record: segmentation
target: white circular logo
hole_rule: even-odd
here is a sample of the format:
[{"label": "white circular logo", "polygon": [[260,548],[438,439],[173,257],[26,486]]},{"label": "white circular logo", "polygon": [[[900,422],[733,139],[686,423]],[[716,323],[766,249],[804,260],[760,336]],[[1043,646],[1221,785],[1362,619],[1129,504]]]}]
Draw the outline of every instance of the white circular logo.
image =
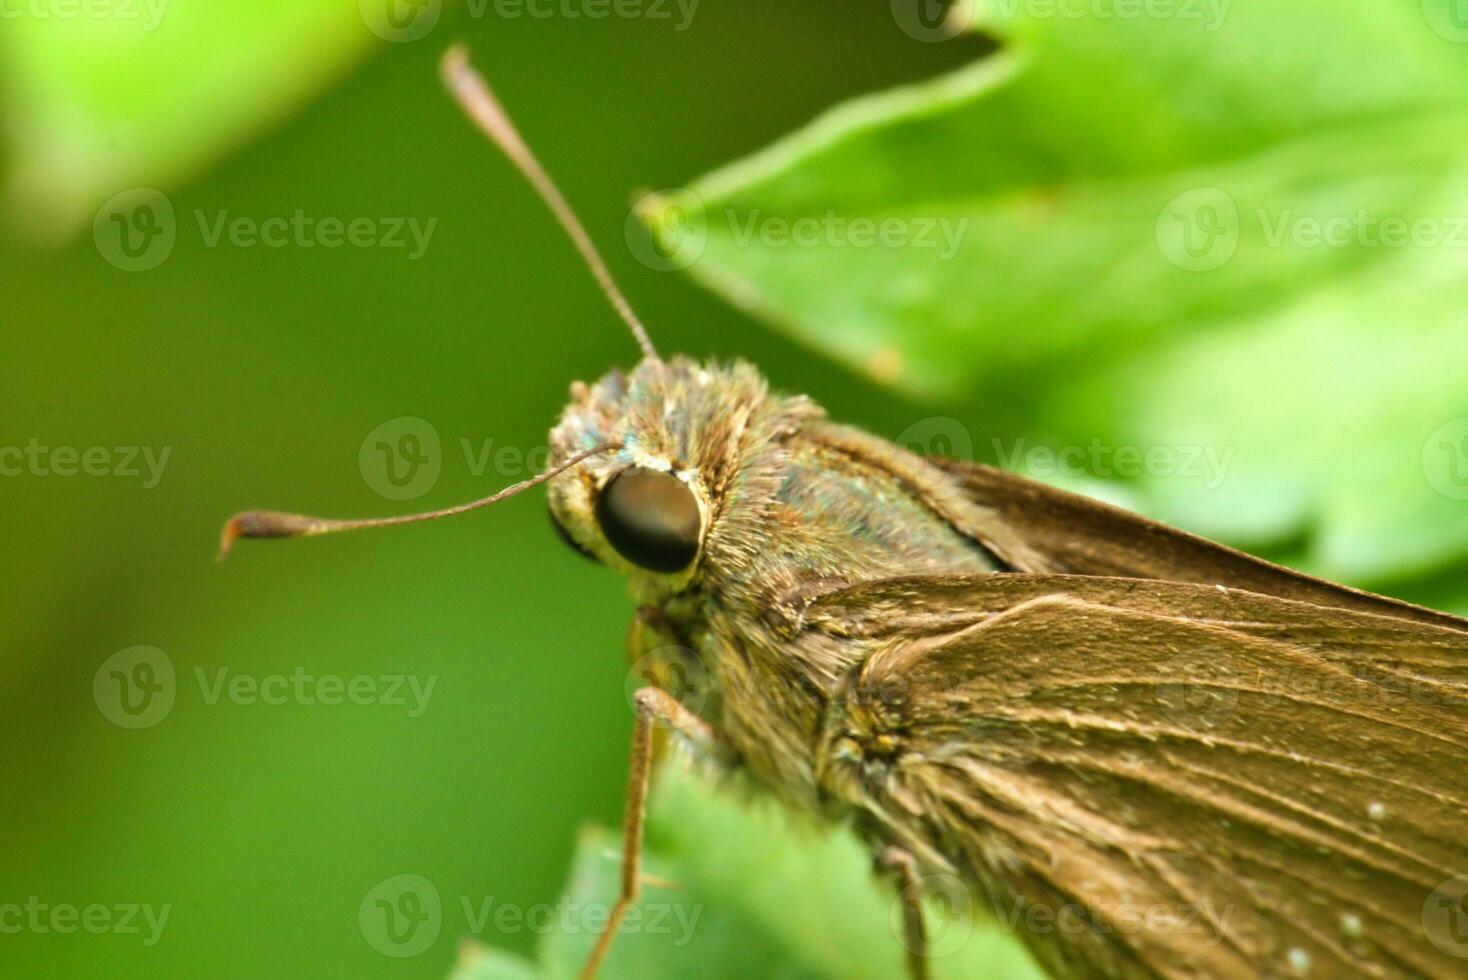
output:
[{"label": "white circular logo", "polygon": [[161,265],[173,251],[177,237],[176,215],[170,200],[159,191],[151,188],[134,188],[117,194],[104,203],[95,216],[93,226],[94,243],[100,255],[115,268],[130,272],[148,271]]},{"label": "white circular logo", "polygon": [[1429,27],[1441,37],[1455,43],[1468,43],[1468,4],[1461,0],[1421,0],[1422,13]]},{"label": "white circular logo", "polygon": [[1468,500],[1468,417],[1460,417],[1445,424],[1434,431],[1424,444],[1421,453],[1421,461],[1424,473],[1430,485],[1443,496],[1457,500]]},{"label": "white circular logo", "polygon": [[1236,709],[1238,696],[1233,686],[1237,679],[1231,677],[1212,652],[1206,649],[1189,649],[1157,663],[1156,700],[1163,714],[1175,724],[1190,731],[1207,733],[1212,731],[1232,717]]},{"label": "white circular logo", "polygon": [[442,12],[442,0],[359,0],[359,11],[366,26],[379,37],[389,42],[404,43],[415,41],[425,37],[437,24]]},{"label": "white circular logo", "polygon": [[360,903],[357,922],[364,938],[375,950],[389,957],[402,958],[417,956],[432,947],[438,937],[442,923],[442,903],[436,886],[422,875],[400,874],[383,880],[369,890]]},{"label": "white circular logo", "polygon": [[442,468],[442,455],[439,434],[431,423],[419,417],[403,416],[386,421],[370,432],[361,443],[358,456],[359,470],[364,480],[373,491],[386,498],[399,501],[419,498],[435,486]]},{"label": "white circular logo", "polygon": [[[635,714],[637,710],[635,694],[643,688],[654,687],[665,691],[695,715],[701,715],[708,697],[709,681],[706,669],[694,651],[675,645],[667,645],[653,650],[643,655],[630,667],[625,681],[624,690],[628,704]],[[671,727],[664,719],[658,718],[654,723],[667,727]]]},{"label": "white circular logo", "polygon": [[929,43],[948,41],[969,31],[975,22],[977,4],[969,0],[891,0],[890,7],[893,19],[904,33],[916,40]]},{"label": "white circular logo", "polygon": [[646,194],[633,205],[624,226],[625,239],[633,255],[644,265],[656,271],[674,271],[688,268],[700,258],[707,244],[708,228],[702,199],[693,192],[678,187]]},{"label": "white circular logo", "polygon": [[175,671],[171,659],[159,648],[141,645],[120,650],[106,659],[94,674],[92,687],[94,700],[102,715],[117,726],[130,729],[148,728],[161,722],[171,711],[176,699]]},{"label": "white circular logo", "polygon": [[1219,268],[1232,258],[1238,246],[1240,233],[1239,213],[1236,204],[1228,194],[1217,188],[1197,188],[1176,196],[1163,207],[1156,222],[1156,241],[1164,257],[1175,266],[1188,271],[1208,271]]},{"label": "white circular logo", "polygon": [[1426,900],[1422,913],[1424,928],[1429,939],[1437,948],[1452,956],[1468,958],[1468,873],[1447,880],[1438,886]]},{"label": "white circular logo", "polygon": [[[920,877],[903,888],[894,899],[889,910],[890,925],[894,934],[910,952],[934,958],[948,957],[958,952],[969,942],[973,928],[973,894],[960,878],[949,874],[928,874]],[[925,916],[926,942],[914,948],[905,926],[906,908],[911,901],[922,903],[925,897],[927,910],[935,914]]]}]

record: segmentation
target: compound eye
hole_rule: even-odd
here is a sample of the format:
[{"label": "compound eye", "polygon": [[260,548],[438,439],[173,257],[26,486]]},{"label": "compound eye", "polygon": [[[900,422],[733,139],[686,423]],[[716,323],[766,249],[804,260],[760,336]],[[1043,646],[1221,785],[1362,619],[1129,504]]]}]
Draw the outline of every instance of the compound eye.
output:
[{"label": "compound eye", "polygon": [[653,572],[670,573],[686,569],[697,556],[701,526],[701,517],[697,501],[691,489],[671,474],[639,467],[628,467],[613,477],[601,491],[596,504],[596,518],[607,540],[618,553],[632,563]]}]

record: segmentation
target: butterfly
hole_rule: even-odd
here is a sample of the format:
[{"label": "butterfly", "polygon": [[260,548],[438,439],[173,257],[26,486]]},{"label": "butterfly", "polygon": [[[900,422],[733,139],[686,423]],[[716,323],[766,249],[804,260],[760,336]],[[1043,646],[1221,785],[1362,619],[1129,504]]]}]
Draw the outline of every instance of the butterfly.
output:
[{"label": "butterfly", "polygon": [[479,501],[417,515],[349,521],[252,510],[225,524],[222,553],[238,538],[307,536],[454,516],[545,484],[556,532],[578,552],[624,575],[637,606],[630,652],[651,682],[637,692],[620,895],[582,976],[596,974],[638,889],[644,814],[658,728],[666,727],[715,769],[737,775],[796,809],[853,828],[900,890],[908,968],[914,979],[934,975],[921,901],[934,894],[1014,923],[1037,960],[1057,977],[1464,976],[1468,957],[1468,620],[1303,575],[1114,507],[978,464],[923,456],[831,419],[807,396],[776,394],[753,366],[661,357],[583,227],[461,50],[446,55],[443,76],[467,113],[522,171],[566,230],[643,351],[637,367],[571,386],[571,400],[551,434],[552,462],[542,474]]}]

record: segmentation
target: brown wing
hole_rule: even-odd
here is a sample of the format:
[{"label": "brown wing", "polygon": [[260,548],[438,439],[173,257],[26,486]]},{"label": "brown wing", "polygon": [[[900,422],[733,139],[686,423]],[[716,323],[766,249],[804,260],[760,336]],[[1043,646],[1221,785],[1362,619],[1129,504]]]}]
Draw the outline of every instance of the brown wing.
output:
[{"label": "brown wing", "polygon": [[[1002,535],[985,542],[1016,570],[1130,577],[1226,586],[1271,595],[1468,629],[1466,620],[1310,577],[1107,504],[980,464],[935,458],[930,460],[961,479],[973,501],[993,511],[1008,533],[1027,548],[1007,553]],[[1035,567],[1034,554],[1042,557],[1045,567]]]},{"label": "brown wing", "polygon": [[955,866],[1056,974],[1075,977],[1464,976],[1468,971],[1468,903],[1459,908],[1468,874],[1468,633],[1442,625],[1204,585],[1109,577],[1015,574],[958,578],[890,580],[828,594],[807,609],[806,628],[877,648],[839,703],[827,731],[826,786],[870,813],[885,839],[912,849],[931,867]]}]

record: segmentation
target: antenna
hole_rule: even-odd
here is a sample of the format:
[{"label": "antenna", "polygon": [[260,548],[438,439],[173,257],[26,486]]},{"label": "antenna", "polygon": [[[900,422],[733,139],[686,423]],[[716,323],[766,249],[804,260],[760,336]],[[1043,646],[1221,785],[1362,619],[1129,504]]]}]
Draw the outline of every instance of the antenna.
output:
[{"label": "antenna", "polygon": [[520,136],[505,110],[484,80],[469,63],[467,49],[461,44],[447,50],[441,61],[441,73],[445,84],[465,112],[517,167],[551,211],[576,247],[610,303],[627,325],[647,359],[657,362],[660,358],[643,325],[618,287],[605,263],[585,229],[552,180]]},{"label": "antenna", "polygon": [[218,560],[222,560],[228,556],[236,540],[240,538],[289,538],[321,535],[370,528],[414,523],[458,515],[499,502],[545,482],[588,458],[621,448],[621,444],[606,444],[581,452],[536,476],[513,485],[485,498],[443,509],[415,514],[373,519],[328,519],[274,511],[248,511],[235,515],[228,520],[222,530]]}]

